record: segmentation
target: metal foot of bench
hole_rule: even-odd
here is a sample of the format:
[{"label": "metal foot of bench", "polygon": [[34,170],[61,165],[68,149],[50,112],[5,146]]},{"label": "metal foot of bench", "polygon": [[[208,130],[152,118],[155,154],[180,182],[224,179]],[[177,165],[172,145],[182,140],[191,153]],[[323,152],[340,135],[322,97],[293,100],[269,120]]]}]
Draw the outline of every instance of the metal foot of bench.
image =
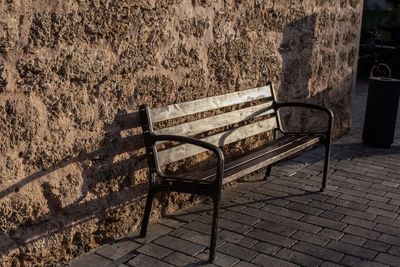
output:
[{"label": "metal foot of bench", "polygon": [[328,141],[328,142],[325,146],[325,151],[324,168],[323,173],[322,186],[320,190],[322,193],[326,188],[327,182],[327,178],[329,167],[330,154],[331,146],[330,141]]},{"label": "metal foot of bench", "polygon": [[143,218],[142,221],[141,229],[140,233],[140,237],[145,237],[147,232],[147,228],[149,220],[152,204],[153,199],[156,193],[156,191],[154,190],[149,190],[146,201]]},{"label": "metal foot of bench", "polygon": [[213,203],[214,207],[213,216],[211,238],[210,246],[209,261],[211,263],[213,263],[215,259],[216,249],[217,242],[218,228],[218,222],[220,207],[220,193],[214,198],[213,199]]},{"label": "metal foot of bench", "polygon": [[264,180],[267,180],[268,177],[270,177],[272,168],[272,165],[268,165],[266,171],[264,178]]}]

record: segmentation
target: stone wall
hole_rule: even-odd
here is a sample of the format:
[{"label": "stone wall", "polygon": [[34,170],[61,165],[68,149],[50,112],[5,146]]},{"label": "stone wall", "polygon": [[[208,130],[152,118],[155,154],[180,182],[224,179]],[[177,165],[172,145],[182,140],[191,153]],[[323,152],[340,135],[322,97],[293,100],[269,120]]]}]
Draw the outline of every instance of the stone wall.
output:
[{"label": "stone wall", "polygon": [[[346,133],[351,125],[350,102],[354,82],[361,9],[361,0],[191,0],[0,0],[0,266],[25,266],[63,261],[89,250],[108,238],[118,236],[135,229],[140,222],[146,185],[146,170],[136,111],[141,103],[157,106],[231,92],[265,84],[269,80],[274,81],[281,100],[302,100],[327,106],[336,111],[335,136]],[[189,196],[173,195],[163,199],[163,205],[153,216],[171,212],[195,200]],[[318,124],[296,113],[285,115],[295,121],[292,125]]]}]

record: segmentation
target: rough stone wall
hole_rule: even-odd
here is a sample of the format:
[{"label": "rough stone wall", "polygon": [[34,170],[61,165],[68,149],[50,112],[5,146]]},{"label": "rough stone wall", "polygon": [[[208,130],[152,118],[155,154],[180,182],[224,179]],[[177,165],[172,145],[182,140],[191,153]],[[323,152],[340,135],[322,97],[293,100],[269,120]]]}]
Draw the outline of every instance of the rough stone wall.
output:
[{"label": "rough stone wall", "polygon": [[[269,80],[274,81],[281,100],[302,100],[327,106],[336,111],[335,136],[343,134],[350,128],[350,102],[354,79],[358,36],[362,5],[360,0],[125,0],[0,0],[0,266],[48,265],[83,253],[109,237],[118,236],[136,228],[140,220],[146,186],[146,170],[136,112],[140,103],[157,106],[231,92],[265,84]],[[163,199],[163,204],[154,216],[172,211],[195,199],[173,195]],[[296,113],[286,115],[298,125],[318,123]]]}]

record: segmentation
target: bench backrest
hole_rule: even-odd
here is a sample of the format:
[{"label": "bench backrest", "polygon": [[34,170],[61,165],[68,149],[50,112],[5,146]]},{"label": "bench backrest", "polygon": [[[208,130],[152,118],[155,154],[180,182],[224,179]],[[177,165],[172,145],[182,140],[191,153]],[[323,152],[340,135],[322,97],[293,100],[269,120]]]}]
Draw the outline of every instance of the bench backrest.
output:
[{"label": "bench backrest", "polygon": [[[207,98],[155,108],[149,108],[143,105],[140,110],[141,116],[141,121],[145,137],[147,152],[153,154],[160,166],[184,159],[204,152],[206,149],[189,144],[180,144],[154,153],[153,144],[148,143],[149,132],[152,131],[157,134],[170,134],[186,136],[191,136],[200,135],[216,129],[220,129],[218,133],[209,135],[201,138],[200,139],[220,147],[278,128],[279,122],[276,111],[273,107],[275,99],[273,84],[269,84],[265,86]],[[164,122],[200,113],[209,113],[213,110],[217,110],[234,105],[236,107],[231,111],[218,114],[168,127],[163,128]],[[161,127],[153,131],[153,127],[157,124]]]}]

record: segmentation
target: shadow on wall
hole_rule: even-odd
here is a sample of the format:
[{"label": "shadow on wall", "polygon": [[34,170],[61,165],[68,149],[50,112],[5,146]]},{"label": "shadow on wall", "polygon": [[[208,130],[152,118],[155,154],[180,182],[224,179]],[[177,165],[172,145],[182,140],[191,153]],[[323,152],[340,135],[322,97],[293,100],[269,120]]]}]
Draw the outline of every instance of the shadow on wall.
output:
[{"label": "shadow on wall", "polygon": [[[317,104],[321,104],[319,99],[313,99],[317,97],[310,98],[309,84],[313,74],[313,62],[315,63],[313,55],[315,44],[315,33],[317,18],[315,13],[292,22],[286,25],[283,32],[283,37],[281,45],[279,49],[282,59],[282,73],[280,87],[277,95],[280,102],[289,102],[293,101],[310,102]],[[284,123],[283,128],[292,131],[298,131],[317,130],[323,127],[327,127],[327,125],[320,125],[319,120],[314,118],[320,118],[321,112],[296,107],[294,108],[282,108],[280,114]]]},{"label": "shadow on wall", "polygon": [[[28,176],[0,192],[1,199],[16,193],[23,187],[37,180],[56,172],[73,164],[81,164],[83,184],[80,190],[81,197],[71,204],[63,205],[54,195],[49,181],[42,183],[43,192],[49,207],[50,211],[29,222],[23,223],[9,232],[9,239],[0,234],[0,256],[4,253],[46,237],[92,219],[113,221],[113,209],[136,204],[132,209],[142,209],[141,205],[137,205],[139,200],[144,196],[147,186],[147,182],[135,184],[132,174],[146,168],[144,156],[138,156],[114,162],[115,157],[124,153],[141,150],[144,146],[141,133],[127,137],[121,137],[121,131],[139,127],[139,118],[138,113],[132,113],[121,118],[108,127],[110,130],[106,133],[106,137],[103,141],[104,145],[98,150],[87,154],[83,153],[73,158],[67,158],[60,163],[46,170],[40,171]],[[97,182],[105,182],[110,183],[117,182],[120,189],[93,200],[84,200],[89,192],[94,192]],[[102,241],[108,235],[98,232],[98,241]],[[76,240],[77,244],[82,240]],[[107,223],[102,228],[106,228]]]},{"label": "shadow on wall", "polygon": [[283,32],[283,39],[279,51],[282,58],[282,73],[280,89],[278,95],[278,99],[281,101],[286,101],[304,99],[309,96],[308,86],[312,73],[312,65],[311,61],[314,48],[316,20],[317,18],[316,14],[313,14],[287,24]]}]

